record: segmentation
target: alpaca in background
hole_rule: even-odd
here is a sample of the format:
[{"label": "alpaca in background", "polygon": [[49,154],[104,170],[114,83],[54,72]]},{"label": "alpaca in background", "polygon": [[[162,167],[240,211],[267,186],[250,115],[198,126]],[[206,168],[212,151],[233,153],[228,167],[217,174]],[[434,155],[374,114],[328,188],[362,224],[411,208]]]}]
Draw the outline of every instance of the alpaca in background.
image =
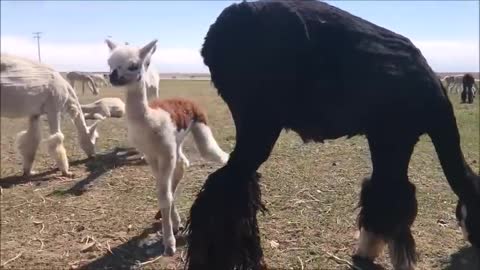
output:
[{"label": "alpaca in background", "polygon": [[94,119],[101,120],[112,117],[115,118],[121,118],[125,113],[125,105],[123,101],[119,98],[113,98],[109,97],[107,98],[103,98],[91,103],[87,104],[81,104],[82,112],[84,113],[85,119]]},{"label": "alpaca in background", "polygon": [[94,81],[91,76],[85,73],[76,71],[71,71],[73,72],[68,72],[66,75],[67,80],[68,80],[73,88],[75,88],[75,81],[80,81],[82,84],[82,93],[84,96],[85,92],[85,83],[87,83],[87,85],[90,90],[94,95],[98,95],[99,93]]},{"label": "alpaca in background", "polygon": [[450,75],[444,76],[441,80],[445,87],[448,92],[451,93],[455,92],[457,94],[459,93],[462,87],[463,74],[459,74],[455,75]]},{"label": "alpaca in background", "polygon": [[105,87],[109,86],[108,81],[103,74],[100,74],[92,73],[88,75],[93,79],[97,87]]},{"label": "alpaca in background", "polygon": [[27,130],[19,133],[17,137],[17,147],[23,161],[23,173],[26,177],[32,174],[32,168],[36,152],[41,139],[39,120],[40,115],[46,114],[51,135],[47,140],[49,153],[55,160],[58,167],[64,176],[71,176],[66,151],[63,144],[64,136],[60,128],[61,114],[66,110],[72,119],[76,127],[81,148],[90,157],[95,155],[95,145],[98,135],[96,129],[98,122],[88,127],[86,123],[74,89],[60,74],[52,68],[43,64],[12,55],[1,54],[1,79],[0,83],[1,99],[1,116],[11,118],[29,118],[29,126]]},{"label": "alpaca in background", "polygon": [[[447,92],[451,93],[455,92],[457,94],[463,90],[464,80],[464,76],[467,74],[458,74],[456,75],[450,75],[444,76],[441,80],[447,91]],[[478,79],[474,79],[474,84],[473,82],[472,89],[473,97],[475,97],[476,93],[478,90],[479,85],[479,81]]]},{"label": "alpaca in background", "polygon": [[475,83],[475,79],[471,74],[467,73],[462,78],[462,87],[463,89],[461,93],[461,97],[462,103],[473,103],[473,101],[475,94],[474,89]]}]

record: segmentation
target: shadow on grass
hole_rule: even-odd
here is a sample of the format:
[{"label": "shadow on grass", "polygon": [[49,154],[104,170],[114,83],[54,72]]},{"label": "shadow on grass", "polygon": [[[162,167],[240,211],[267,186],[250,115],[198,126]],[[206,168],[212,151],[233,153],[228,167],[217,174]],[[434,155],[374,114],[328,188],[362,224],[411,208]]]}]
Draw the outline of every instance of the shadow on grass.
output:
[{"label": "shadow on grass", "polygon": [[79,181],[73,186],[66,190],[55,190],[47,196],[56,195],[74,195],[78,196],[83,194],[91,186],[92,182],[97,179],[105,173],[113,169],[124,166],[131,165],[136,166],[145,165],[146,163],[143,159],[137,158],[132,159],[131,157],[140,153],[131,148],[117,148],[109,152],[105,153],[99,154],[93,159],[88,160],[85,165],[90,173],[87,177]]},{"label": "shadow on grass", "polygon": [[[141,234],[132,238],[128,241],[116,247],[111,249],[111,253],[107,253],[103,256],[85,264],[80,266],[78,269],[82,270],[97,269],[139,269],[143,267],[142,263],[146,262],[163,254],[164,248],[161,237],[148,238],[153,234],[161,229],[161,223],[158,222],[153,224],[150,228],[145,229]],[[177,247],[184,246],[186,242],[184,234],[176,234]]]},{"label": "shadow on grass", "polygon": [[[58,176],[53,175],[60,171],[58,168],[54,168],[41,173],[37,173],[28,177],[21,175],[10,176],[2,178],[0,178],[0,187],[5,188],[10,188],[21,184],[42,182],[52,180]],[[86,158],[79,160],[73,161],[68,164],[72,167],[79,165],[84,164],[91,160],[91,158]]]},{"label": "shadow on grass", "polygon": [[459,251],[451,255],[448,265],[443,266],[442,270],[476,270],[480,269],[480,249],[472,247],[462,247]]}]

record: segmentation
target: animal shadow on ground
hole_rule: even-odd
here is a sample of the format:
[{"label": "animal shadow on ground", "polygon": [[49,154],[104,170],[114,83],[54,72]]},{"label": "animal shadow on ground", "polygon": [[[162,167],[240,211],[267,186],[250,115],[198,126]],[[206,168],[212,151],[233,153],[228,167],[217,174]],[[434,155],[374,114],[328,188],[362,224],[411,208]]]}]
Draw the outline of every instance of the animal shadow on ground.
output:
[{"label": "animal shadow on ground", "polygon": [[73,186],[66,190],[57,190],[53,191],[50,195],[73,195],[80,196],[91,187],[93,181],[97,179],[105,173],[111,170],[122,166],[131,165],[139,166],[141,165],[145,165],[146,163],[143,159],[139,158],[131,158],[132,156],[140,154],[132,148],[123,148],[115,147],[112,151],[104,153],[99,154],[93,159],[88,160],[85,165],[86,165],[88,171],[90,172],[88,176],[83,179],[79,181]]},{"label": "animal shadow on ground", "polygon": [[[29,183],[38,183],[51,180],[58,177],[52,174],[56,174],[59,170],[58,168],[54,168],[40,173],[36,173],[28,177],[21,175],[17,175],[0,178],[0,187],[5,188],[9,188],[13,187],[17,185]],[[70,162],[69,164],[71,167],[87,163],[92,159],[90,158],[83,159]]]},{"label": "animal shadow on ground", "polygon": [[58,170],[57,168],[55,169],[51,169],[47,171],[41,173],[35,174],[29,177],[25,177],[21,175],[17,175],[5,177],[0,179],[0,187],[5,189],[13,187],[17,185],[19,185],[29,183],[36,183],[46,181],[53,179],[52,174],[56,173]]},{"label": "animal shadow on ground", "polygon": [[480,269],[480,250],[470,246],[463,247],[457,252],[451,255],[448,263],[441,269],[446,270],[476,270]]},{"label": "animal shadow on ground", "polygon": [[[79,267],[78,270],[103,269],[139,269],[144,265],[149,263],[149,260],[153,261],[152,258],[157,258],[163,254],[164,248],[162,239],[156,232],[161,231],[161,222],[155,222],[151,227],[144,229],[141,234],[132,238],[128,241],[116,247],[111,249],[111,253],[107,253],[107,254]],[[185,245],[186,239],[184,234],[178,233],[176,236],[177,244],[177,248]]]}]

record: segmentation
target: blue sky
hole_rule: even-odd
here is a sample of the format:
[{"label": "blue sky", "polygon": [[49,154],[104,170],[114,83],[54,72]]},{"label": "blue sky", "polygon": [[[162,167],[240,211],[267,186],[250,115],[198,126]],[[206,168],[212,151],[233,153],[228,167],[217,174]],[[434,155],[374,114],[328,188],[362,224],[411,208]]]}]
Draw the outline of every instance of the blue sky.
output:
[{"label": "blue sky", "polygon": [[[106,60],[109,51],[103,41],[110,34],[115,41],[127,41],[133,44],[141,45],[156,37],[160,41],[153,61],[161,72],[206,72],[207,68],[202,63],[199,50],[209,26],[225,7],[236,1],[147,1],[143,2],[115,1],[78,1],[1,1],[1,51],[17,54],[36,59],[36,44],[31,32],[42,31],[42,60],[60,70],[83,70],[94,71],[107,70]],[[437,71],[479,71],[479,1],[328,1],[329,3],[410,38],[421,50],[432,67]]]}]

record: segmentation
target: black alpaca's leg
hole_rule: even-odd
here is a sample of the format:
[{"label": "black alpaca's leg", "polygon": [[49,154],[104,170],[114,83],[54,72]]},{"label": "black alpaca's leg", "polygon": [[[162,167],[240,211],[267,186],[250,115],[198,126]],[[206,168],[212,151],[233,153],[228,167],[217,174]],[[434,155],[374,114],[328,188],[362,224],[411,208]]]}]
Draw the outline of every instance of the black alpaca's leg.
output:
[{"label": "black alpaca's leg", "polygon": [[267,159],[275,142],[282,128],[272,126],[265,122],[253,117],[244,118],[243,124],[235,123],[237,128],[237,141],[234,149],[227,164],[210,175],[192,206],[186,228],[188,233],[187,268],[191,270],[201,269],[218,270],[249,269],[262,269],[264,266],[256,215],[258,210],[265,210],[261,200],[261,194],[256,171],[261,164]]},{"label": "black alpaca's leg", "polygon": [[415,249],[415,243],[410,228],[417,214],[417,202],[415,196],[415,186],[408,179],[408,165],[418,136],[412,136],[407,139],[399,132],[390,134],[374,135],[367,135],[370,148],[373,167],[373,172],[371,178],[364,181],[360,196],[360,203],[361,209],[359,216],[360,239],[355,257],[373,261],[381,252],[386,243],[389,247],[389,252],[394,269],[413,269],[416,260]]},{"label": "black alpaca's leg", "polygon": [[463,86],[463,91],[461,93],[461,103],[466,103],[467,97],[467,91],[465,86]]},{"label": "black alpaca's leg", "polygon": [[468,103],[473,103],[473,92],[472,87],[467,87],[467,91]]}]

